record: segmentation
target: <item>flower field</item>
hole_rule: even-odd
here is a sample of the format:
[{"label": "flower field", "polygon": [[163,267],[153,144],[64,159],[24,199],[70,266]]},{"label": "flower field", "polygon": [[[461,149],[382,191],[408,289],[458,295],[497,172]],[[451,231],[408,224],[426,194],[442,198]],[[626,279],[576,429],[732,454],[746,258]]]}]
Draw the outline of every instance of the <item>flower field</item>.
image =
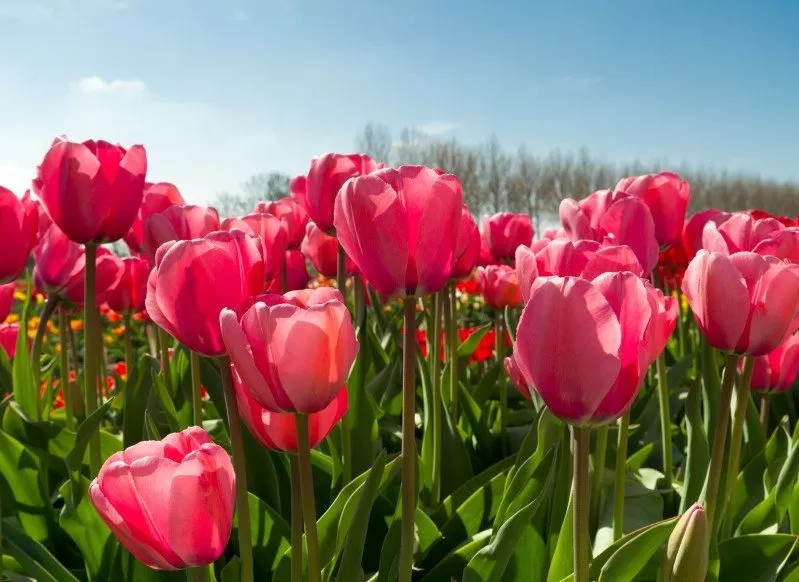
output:
[{"label": "flower field", "polygon": [[438,168],[409,165],[391,169],[363,154],[326,154],[312,159],[307,174],[292,179],[290,197],[260,203],[244,216],[221,217],[215,209],[187,204],[176,185],[148,182],[146,149],[57,138],[45,154],[24,196],[0,189],[0,580],[53,582],[100,581],[452,582],[799,581],[799,219],[748,209],[730,213],[709,209],[688,216],[690,184],[673,172],[636,176],[561,201],[558,227],[535,233],[529,215],[501,213],[476,219],[465,204],[459,178]]}]

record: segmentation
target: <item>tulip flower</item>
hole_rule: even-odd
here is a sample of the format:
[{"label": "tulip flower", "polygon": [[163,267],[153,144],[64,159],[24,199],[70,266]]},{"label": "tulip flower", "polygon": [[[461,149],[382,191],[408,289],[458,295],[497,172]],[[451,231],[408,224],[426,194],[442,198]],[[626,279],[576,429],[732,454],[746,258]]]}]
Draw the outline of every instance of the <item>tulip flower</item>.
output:
[{"label": "tulip flower", "polygon": [[[33,202],[36,206],[38,217],[38,233],[37,238],[41,238],[53,222],[40,199],[37,199]],[[27,191],[23,197],[24,201],[27,195],[29,198],[29,191]]]},{"label": "tulip flower", "polygon": [[[295,418],[294,414],[275,412],[263,408],[252,396],[235,370],[233,374],[236,391],[236,397],[240,415],[250,432],[261,445],[273,450],[297,454],[298,448]],[[313,448],[323,441],[335,425],[342,419],[348,408],[347,390],[344,386],[326,408],[308,416],[309,428],[309,447]]]},{"label": "tulip flower", "polygon": [[[316,226],[314,222],[308,222],[306,229],[306,234],[301,246],[301,252],[310,262],[317,271],[326,277],[333,278],[337,277],[338,251],[338,242],[336,238],[327,234]],[[347,275],[351,275],[357,270],[350,257],[345,257],[345,271]]]},{"label": "tulip flower", "polygon": [[521,303],[522,297],[517,274],[513,268],[507,265],[490,265],[486,267],[478,267],[476,271],[476,278],[486,301],[493,309],[503,309],[507,307],[518,307]]},{"label": "tulip flower", "polygon": [[307,178],[303,175],[299,175],[292,178],[289,183],[289,187],[290,197],[302,208],[307,211],[306,188]]},{"label": "tulip flower", "polygon": [[772,234],[769,238],[758,243],[752,251],[758,254],[773,256],[794,264],[799,264],[799,227],[791,227],[784,230],[778,231]]},{"label": "tulip flower", "polygon": [[240,218],[229,218],[222,222],[222,230],[228,230],[237,229],[253,235],[258,236],[262,239],[266,258],[264,276],[266,281],[279,280],[285,263],[288,246],[287,231],[284,224],[274,215],[256,212]]},{"label": "tulip flower", "polygon": [[284,296],[269,294],[263,296],[240,317],[231,309],[223,309],[219,319],[225,345],[236,371],[255,400],[269,411],[308,414],[322,411],[334,400],[346,381],[359,348],[350,316],[339,291],[331,288],[287,292]]},{"label": "tulip flower", "polygon": [[707,517],[704,507],[700,504],[696,503],[687,510],[679,519],[667,542],[666,550],[661,563],[661,579],[665,582],[687,582],[702,581],[706,579],[709,563],[709,548],[711,536]]},{"label": "tulip flower", "polygon": [[114,285],[110,286],[105,294],[105,301],[112,310],[118,313],[129,312],[140,312],[144,310],[150,266],[146,259],[135,257],[127,257],[122,259],[123,270],[118,282]]},{"label": "tulip flower", "polygon": [[353,177],[365,176],[384,167],[383,163],[377,163],[370,157],[364,154],[345,154],[327,153],[312,160],[305,184],[305,207],[311,219],[323,230],[327,232],[334,232],[334,206],[340,190],[347,180]]},{"label": "tulip flower", "polygon": [[54,141],[39,167],[38,176],[40,183],[39,195],[52,219],[67,236],[71,240],[78,243],[92,243],[113,242],[123,237],[132,226],[142,203],[147,165],[146,154],[143,146],[135,145],[128,150],[104,141],[90,141],[75,143],[59,138]]},{"label": "tulip flower", "polygon": [[281,275],[276,276],[266,283],[265,293],[282,293],[286,291],[296,291],[304,289],[308,286],[309,279],[305,259],[300,251],[296,249],[286,251],[284,260],[285,270],[285,282]]},{"label": "tulip flower", "polygon": [[717,252],[729,254],[746,251],[753,251],[759,243],[772,238],[785,229],[784,225],[775,219],[771,218],[756,220],[749,214],[744,212],[736,212],[723,222],[717,225],[714,221],[709,221],[704,227],[702,233],[702,247],[709,252]]},{"label": "tulip flower", "polygon": [[469,210],[468,206],[464,204],[462,210],[457,237],[455,254],[452,274],[452,278],[460,278],[467,277],[472,271],[478,260],[481,250],[481,238],[480,233],[474,218]]},{"label": "tulip flower", "polygon": [[264,213],[272,215],[278,218],[284,226],[287,234],[287,244],[290,249],[298,248],[302,242],[306,232],[306,225],[308,222],[308,213],[303,207],[290,197],[286,197],[275,201],[265,202],[260,202],[256,208],[256,212]]},{"label": "tulip flower", "polygon": [[175,185],[163,181],[162,183],[145,183],[142,202],[133,224],[128,232],[123,238],[132,253],[139,253],[143,251],[144,235],[144,224],[149,216],[161,213],[171,206],[176,205],[184,205],[185,201]]},{"label": "tulip flower", "polygon": [[450,280],[462,208],[462,189],[457,177],[447,174],[441,175],[429,168],[421,166],[403,166],[398,169],[390,168],[347,181],[335,202],[335,227],[340,244],[372,286],[386,296],[419,296],[439,291]]},{"label": "tulip flower", "polygon": [[16,284],[13,282],[4,285],[0,285],[0,323],[3,323],[11,312],[14,299],[14,295],[16,288]]},{"label": "tulip flower", "polygon": [[483,220],[482,231],[483,241],[494,262],[511,261],[515,258],[516,248],[521,245],[530,245],[534,235],[534,231],[530,217],[524,214],[518,214],[507,212],[500,212]]},{"label": "tulip flower", "polygon": [[236,478],[228,454],[199,427],[191,427],[181,432],[170,434],[160,441],[143,441],[109,457],[89,487],[89,496],[100,516],[126,549],[145,565],[155,569],[172,570],[209,564],[218,559],[224,551],[231,533],[234,504],[234,489]]},{"label": "tulip flower", "polygon": [[751,386],[752,390],[762,392],[785,392],[793,385],[799,372],[799,334],[794,333],[785,341],[772,351],[764,355],[754,358],[754,365]]},{"label": "tulip flower", "polygon": [[261,239],[237,230],[214,232],[201,239],[166,242],[159,248],[154,267],[150,274],[145,304],[148,315],[154,322],[192,350],[208,356],[219,356],[226,352],[219,326],[219,315],[223,308],[237,309],[249,298],[262,292],[264,284],[264,251]]},{"label": "tulip flower", "polygon": [[712,222],[718,226],[731,217],[731,214],[714,209],[709,209],[697,213],[693,215],[685,222],[682,237],[684,247],[689,259],[694,257],[703,247],[703,234],[706,223]]},{"label": "tulip flower", "polygon": [[162,212],[149,215],[144,223],[144,229],[143,250],[153,258],[159,247],[166,242],[178,240],[189,240],[203,237],[212,232],[221,230],[220,222],[217,210],[211,207],[207,208],[193,205],[172,205]]},{"label": "tulip flower", "polygon": [[36,205],[27,194],[20,200],[8,189],[0,187],[0,232],[3,238],[2,247],[0,254],[0,284],[13,281],[22,273],[28,261],[31,252],[37,242],[38,234],[38,211]]},{"label": "tulip flower", "polygon": [[655,236],[661,246],[667,246],[680,240],[683,230],[683,226],[690,198],[690,187],[687,181],[681,178],[678,174],[670,172],[659,172],[661,173],[625,178],[619,181],[615,188],[616,191],[621,191],[641,199],[649,209],[655,224]]},{"label": "tulip flower", "polygon": [[13,359],[16,349],[20,327],[19,323],[0,323],[0,347],[7,355],[9,359]]},{"label": "tulip flower", "polygon": [[512,384],[526,400],[531,400],[531,389],[521,372],[512,354],[510,356],[505,358],[503,363],[505,371]]},{"label": "tulip flower", "polygon": [[799,311],[799,265],[788,264],[776,258],[749,252],[740,252],[729,255],[701,250],[690,263],[683,279],[682,290],[693,312],[700,329],[710,345],[722,351],[756,356],[764,355],[778,347],[796,328],[796,316]]},{"label": "tulip flower", "polygon": [[579,201],[568,198],[561,202],[559,210],[560,219],[566,234],[573,241],[584,239],[630,247],[635,254],[645,274],[650,273],[657,263],[659,244],[655,234],[655,224],[649,209],[644,202],[637,198],[620,191],[600,190]]}]

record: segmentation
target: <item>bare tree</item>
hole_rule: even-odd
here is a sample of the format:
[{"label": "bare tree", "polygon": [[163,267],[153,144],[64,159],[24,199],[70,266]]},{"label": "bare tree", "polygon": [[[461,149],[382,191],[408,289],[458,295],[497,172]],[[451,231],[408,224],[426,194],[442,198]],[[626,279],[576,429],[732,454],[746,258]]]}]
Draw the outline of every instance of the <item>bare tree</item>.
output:
[{"label": "bare tree", "polygon": [[253,175],[241,184],[241,193],[220,192],[213,201],[211,205],[217,209],[221,217],[238,216],[252,212],[260,201],[268,201],[277,200],[289,195],[289,175],[277,172],[262,172]]},{"label": "bare tree", "polygon": [[511,159],[505,151],[501,149],[496,136],[492,136],[484,146],[482,150],[480,170],[485,197],[488,208],[493,212],[498,212],[505,208],[507,203],[507,185],[511,168]]},{"label": "bare tree", "polygon": [[367,154],[377,161],[388,162],[392,151],[392,140],[390,132],[386,126],[372,122],[368,122],[362,133],[356,137],[356,149],[360,152]]}]

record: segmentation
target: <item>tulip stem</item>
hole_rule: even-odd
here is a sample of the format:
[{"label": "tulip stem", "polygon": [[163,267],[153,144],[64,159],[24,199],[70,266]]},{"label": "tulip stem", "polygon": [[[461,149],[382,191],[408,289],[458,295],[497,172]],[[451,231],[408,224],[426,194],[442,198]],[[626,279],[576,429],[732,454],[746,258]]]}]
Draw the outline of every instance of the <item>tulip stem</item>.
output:
[{"label": "tulip stem", "polygon": [[[246,469],[243,440],[240,418],[230,366],[230,360],[228,356],[222,356],[219,361],[228,419],[228,427],[233,453],[232,457],[236,480],[236,504],[238,516],[238,527],[239,557],[241,562],[240,577],[241,582],[253,582],[254,570],[253,566],[251,530]],[[166,344],[162,341],[162,349]]]},{"label": "tulip stem", "polygon": [[416,334],[416,297],[404,297],[403,346],[403,391],[402,414],[402,442],[401,446],[402,470],[401,491],[402,501],[401,542],[398,575],[399,582],[410,582],[412,575],[414,544],[416,500],[416,453],[415,430],[416,396],[415,368]]},{"label": "tulip stem", "polygon": [[734,380],[737,370],[739,356],[734,354],[727,354],[722,380],[719,402],[713,437],[711,457],[706,480],[705,504],[711,538],[715,540],[715,523],[717,500],[723,462],[730,411],[730,404]]},{"label": "tulip stem", "polygon": [[203,417],[202,404],[200,360],[200,354],[192,350],[189,350],[190,358],[190,369],[192,386],[193,416],[193,424],[202,428]]},{"label": "tulip stem", "polygon": [[765,392],[761,394],[760,413],[760,421],[763,428],[767,436],[768,434],[768,428],[769,412],[771,396],[771,392]]},{"label": "tulip stem", "polygon": [[[53,313],[59,302],[59,297],[55,294],[49,294],[38,322],[30,357],[31,361],[31,370],[33,378],[33,383],[37,394],[40,394],[41,386],[41,352],[48,321]],[[36,420],[41,421],[42,417],[43,405],[41,398],[37,398],[36,415]],[[26,333],[26,330],[21,330],[22,333]]]},{"label": "tulip stem", "polygon": [[[729,508],[738,474],[740,465],[740,459],[743,437],[743,432],[747,409],[750,398],[750,388],[754,365],[754,357],[746,355],[743,360],[744,366],[736,391],[735,406],[732,429],[724,498],[725,507]],[[730,537],[734,516],[728,511],[722,523],[722,540]]]},{"label": "tulip stem", "polygon": [[589,488],[590,427],[572,426],[573,485],[572,490],[573,530],[573,548],[574,582],[589,582],[589,576]]},{"label": "tulip stem", "polygon": [[[507,435],[508,397],[508,390],[506,374],[500,373],[498,380],[500,407],[500,427],[502,454],[507,456],[509,447]],[[501,366],[505,356],[505,331],[504,312],[498,309],[495,314],[495,347],[497,360]]]},{"label": "tulip stem", "polygon": [[459,341],[457,321],[457,296],[454,282],[450,282],[448,289],[450,296],[450,324],[447,332],[449,347],[450,377],[450,397],[451,413],[453,424],[457,426],[459,414],[459,368],[458,353]]},{"label": "tulip stem", "polygon": [[607,425],[597,427],[596,434],[596,446],[593,461],[594,466],[590,497],[590,522],[592,530],[596,530],[599,519],[602,486],[605,467],[609,429]]},{"label": "tulip stem", "polygon": [[[88,242],[85,246],[85,274],[84,313],[85,324],[84,335],[84,364],[85,410],[87,418],[98,408],[98,373],[97,366],[99,359],[97,340],[99,336],[95,289],[96,269],[96,258],[97,244]],[[99,433],[99,429],[94,431],[89,443],[89,455],[90,477],[96,476],[100,469],[101,459]]]},{"label": "tulip stem", "polygon": [[60,383],[65,405],[66,425],[68,429],[72,429],[74,425],[72,390],[71,382],[69,376],[68,337],[68,324],[65,311],[62,306],[58,311],[59,323],[60,357]]},{"label": "tulip stem", "polygon": [[665,497],[667,512],[671,510],[673,470],[671,430],[670,403],[670,397],[666,370],[665,355],[665,350],[658,357],[656,361],[657,371],[657,388],[659,400],[661,433],[661,438],[664,478],[664,486],[667,490]]},{"label": "tulip stem", "polygon": [[162,369],[164,373],[164,384],[170,396],[174,397],[175,395],[173,390],[171,368],[171,363],[169,353],[169,345],[171,341],[170,335],[164,330],[159,327],[157,333],[158,333],[159,347],[161,353],[162,365]]},{"label": "tulip stem", "polygon": [[[349,410],[347,410],[342,417],[341,421],[342,453],[342,486],[348,485],[352,478],[352,452]],[[347,304],[346,297],[346,254],[342,246],[338,243],[336,282],[345,305]]]},{"label": "tulip stem", "polygon": [[616,458],[614,500],[613,527],[613,541],[615,542],[623,537],[623,529],[624,511],[626,467],[630,413],[629,409],[618,421],[618,432]]},{"label": "tulip stem", "polygon": [[[135,365],[133,344],[132,342],[131,315],[129,311],[125,311],[123,314],[124,336],[125,361],[126,371],[126,376],[129,381],[130,378]],[[120,396],[122,404],[122,410],[125,411],[125,405],[127,389],[121,391]]]},{"label": "tulip stem", "polygon": [[307,549],[309,582],[321,582],[321,573],[314,495],[309,441],[309,429],[308,414],[295,414],[296,429],[298,450],[298,457],[302,510],[305,527]]},{"label": "tulip stem", "polygon": [[303,538],[303,516],[300,485],[300,477],[299,460],[296,455],[289,455],[291,474],[291,533],[292,555],[292,582],[302,582],[302,558],[303,554],[302,550]]},{"label": "tulip stem", "polygon": [[433,430],[433,460],[431,490],[431,507],[437,507],[440,499],[441,483],[442,439],[443,430],[442,423],[441,378],[441,358],[440,354],[441,340],[441,321],[443,306],[443,292],[441,291],[433,295],[433,317],[431,329],[431,348],[430,352],[431,364],[431,374],[433,394],[432,400]]},{"label": "tulip stem", "polygon": [[346,298],[346,253],[342,246],[338,244],[337,262],[336,281],[337,287],[341,293],[345,304],[347,303]]}]

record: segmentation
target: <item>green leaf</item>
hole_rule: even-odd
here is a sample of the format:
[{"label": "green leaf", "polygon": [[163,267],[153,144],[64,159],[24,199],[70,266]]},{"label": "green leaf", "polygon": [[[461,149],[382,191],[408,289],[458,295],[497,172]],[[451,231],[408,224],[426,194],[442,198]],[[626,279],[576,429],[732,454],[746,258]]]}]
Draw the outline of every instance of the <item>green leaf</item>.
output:
[{"label": "green leaf", "polygon": [[[667,541],[679,518],[675,517],[668,520],[657,522],[642,529],[631,533],[614,544],[594,560],[591,566],[591,572],[592,578],[597,568],[601,568],[598,577],[599,582],[633,582],[639,574]],[[603,559],[606,554],[608,559]]]},{"label": "green leaf", "polygon": [[377,451],[376,446],[378,442],[378,429],[377,420],[380,413],[370,393],[366,390],[367,382],[367,376],[372,364],[370,338],[365,327],[361,327],[358,331],[358,337],[361,347],[359,355],[354,364],[347,382],[348,396],[347,424],[349,428],[349,436],[351,448],[351,474],[359,474],[367,470],[371,467]]},{"label": "green leaf", "polygon": [[[664,510],[664,504],[662,494],[656,487],[657,483],[662,476],[659,472],[648,474],[649,479],[644,479],[641,474],[648,469],[642,469],[641,472],[627,475],[625,479],[625,489],[623,531],[628,532],[636,531],[662,519]],[[604,500],[600,516],[599,525],[594,544],[594,554],[600,554],[613,544],[612,524],[614,499],[612,495],[608,495]]]},{"label": "green leaf", "polygon": [[778,519],[775,501],[776,497],[773,490],[766,498],[761,501],[744,516],[737,528],[736,534],[740,535],[755,534],[761,533],[768,529],[777,525]]},{"label": "green leaf", "polygon": [[[36,542],[45,542],[49,537],[50,509],[41,489],[39,478],[41,468],[38,459],[19,442],[0,430],[0,496],[2,500],[3,516],[15,515],[19,521],[23,531]],[[7,534],[4,528],[3,535]]]},{"label": "green leaf", "polygon": [[[272,508],[252,493],[248,493],[250,521],[253,546],[253,557],[256,579],[270,579],[276,564],[286,551],[290,551],[290,526]],[[232,535],[231,539],[237,540],[237,536]]]},{"label": "green leaf", "polygon": [[489,323],[478,328],[461,343],[458,347],[458,359],[467,359],[471,357],[483,338],[493,327],[493,325]]},{"label": "green leaf", "polygon": [[241,564],[238,556],[234,556],[225,566],[220,573],[220,578],[221,582],[240,582],[241,578],[240,573]]},{"label": "green leaf", "polygon": [[40,392],[38,386],[34,386],[30,360],[28,356],[29,350],[27,334],[31,293],[31,284],[30,277],[28,274],[26,297],[22,308],[19,326],[20,331],[17,335],[16,348],[16,355],[12,363],[12,383],[14,399],[26,416],[31,419],[39,419],[38,401]]},{"label": "green leaf", "polygon": [[78,582],[77,578],[70,573],[43,545],[13,525],[10,520],[4,519],[2,524],[3,542],[3,550],[19,562],[24,572],[32,576],[39,582]]},{"label": "green leaf", "polygon": [[778,518],[781,521],[789,507],[794,487],[799,477],[799,443],[795,443],[792,448],[779,474],[775,489],[775,502]]},{"label": "green leaf", "polygon": [[126,448],[144,439],[144,417],[150,393],[154,383],[154,379],[160,368],[158,361],[149,355],[144,355],[129,373],[125,389],[125,406],[123,422],[123,443]]},{"label": "green leaf", "polygon": [[697,381],[689,390],[686,406],[687,454],[683,494],[681,499],[680,514],[687,510],[691,505],[699,499],[704,483],[710,456],[709,444],[704,429],[701,413],[701,394],[700,387]]},{"label": "green leaf", "polygon": [[111,407],[115,397],[111,397],[88,416],[80,425],[77,430],[74,448],[65,458],[65,462],[69,471],[74,474],[80,472],[85,453],[91,439],[105,418],[106,413]]},{"label": "green leaf", "polygon": [[[361,495],[357,498],[357,506],[351,521],[342,528],[346,534],[341,553],[341,559],[337,579],[342,582],[347,582],[363,578],[363,571],[361,565],[367,530],[372,507],[379,493],[379,486],[385,469],[386,459],[386,453],[382,450],[362,487]],[[357,497],[353,495],[351,501]]]},{"label": "green leaf", "polygon": [[164,378],[163,372],[155,378],[155,386],[157,395],[166,417],[166,421],[170,432],[178,432],[181,428],[178,411],[175,406],[174,400],[167,390]]},{"label": "green leaf", "polygon": [[482,452],[489,453],[494,450],[494,438],[488,426],[488,408],[478,406],[467,389],[459,381],[459,408],[470,427],[477,443],[477,450]]},{"label": "green leaf", "polygon": [[475,535],[459,546],[440,561],[422,578],[421,582],[452,582],[452,580],[457,580],[462,576],[464,569],[468,563],[477,552],[490,542],[491,530],[486,530]]},{"label": "green leaf", "polygon": [[749,582],[771,582],[775,581],[781,569],[797,543],[797,536],[781,534],[749,535],[730,538],[722,542],[719,546],[720,572],[719,581],[738,580]]},{"label": "green leaf", "polygon": [[640,469],[646,461],[653,451],[655,446],[653,442],[649,442],[633,454],[629,455],[627,459],[626,466],[629,471],[635,471]]},{"label": "green leaf", "polygon": [[573,514],[572,501],[570,496],[568,507],[563,519],[562,523],[546,580],[549,582],[559,582],[573,572]]}]

